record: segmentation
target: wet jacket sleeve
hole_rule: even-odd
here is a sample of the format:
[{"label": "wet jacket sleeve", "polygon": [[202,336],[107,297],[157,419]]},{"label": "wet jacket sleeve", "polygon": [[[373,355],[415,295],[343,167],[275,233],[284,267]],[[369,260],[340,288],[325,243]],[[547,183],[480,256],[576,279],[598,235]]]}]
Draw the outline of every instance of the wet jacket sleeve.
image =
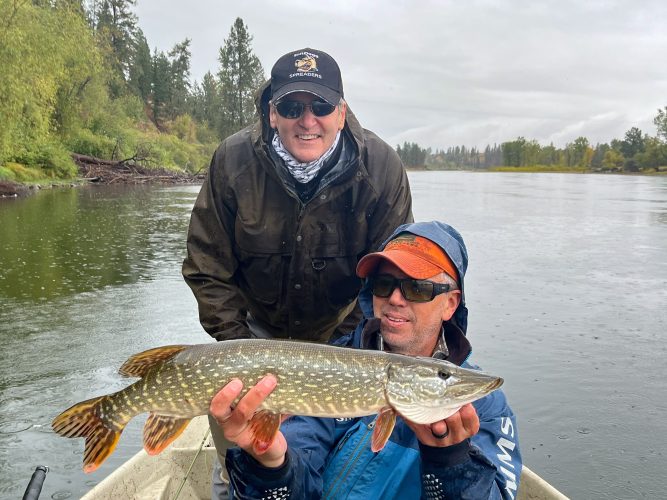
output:
[{"label": "wet jacket sleeve", "polygon": [[516,498],[522,463],[518,443],[515,418],[501,391],[497,391],[473,403],[480,419],[480,431],[472,439],[447,448],[435,448],[420,444],[422,464],[422,497],[428,499],[447,498],[506,499]]},{"label": "wet jacket sleeve", "polygon": [[[373,211],[369,215],[369,229],[368,240],[366,245],[367,253],[377,251],[384,242],[398,226],[407,223],[413,222],[411,191],[406,171],[397,153],[390,147],[371,132],[366,131],[367,154],[365,160],[368,170],[374,172],[379,170],[382,174],[377,176],[374,184],[379,191],[378,202]],[[365,292],[358,295],[359,307],[364,317],[368,318],[372,317],[372,299],[369,291]]]},{"label": "wet jacket sleeve", "polygon": [[333,419],[324,418],[292,417],[282,424],[281,429],[289,445],[285,463],[281,467],[270,469],[261,465],[248,454],[238,448],[229,448],[226,457],[226,466],[229,474],[233,497],[240,499],[272,498],[293,499],[318,498],[322,497],[322,475],[327,457],[337,441],[344,432],[334,426]]},{"label": "wet jacket sleeve", "polygon": [[377,204],[370,215],[368,226],[369,230],[367,247],[369,252],[376,251],[385,240],[399,225],[413,221],[411,192],[406,171],[396,151],[370,132],[366,131],[366,161],[368,169],[381,172],[380,176],[375,177],[375,186],[379,191]]},{"label": "wet jacket sleeve", "polygon": [[217,340],[225,340],[251,337],[246,322],[247,303],[235,282],[234,277],[238,264],[232,250],[233,226],[235,215],[234,199],[224,192],[224,179],[218,178],[223,175],[225,156],[223,143],[213,157],[209,170],[209,175],[203,184],[192,211],[187,239],[187,254],[182,267],[183,277],[192,290],[198,303],[200,323],[207,332]]}]

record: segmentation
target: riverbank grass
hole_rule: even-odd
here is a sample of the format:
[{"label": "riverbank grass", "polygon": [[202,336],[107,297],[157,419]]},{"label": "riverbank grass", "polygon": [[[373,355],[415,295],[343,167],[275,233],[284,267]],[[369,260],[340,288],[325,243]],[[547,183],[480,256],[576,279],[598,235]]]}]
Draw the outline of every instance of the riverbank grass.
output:
[{"label": "riverbank grass", "polygon": [[44,175],[41,169],[33,168],[14,162],[9,162],[0,167],[0,180],[22,183],[26,183],[37,182],[43,179]]},{"label": "riverbank grass", "polygon": [[644,175],[655,176],[660,176],[667,175],[667,166],[663,166],[652,168],[646,168],[635,171],[627,171],[619,169],[615,170],[607,170],[599,169],[593,170],[583,167],[569,167],[554,165],[533,165],[517,167],[501,166],[488,168],[488,171],[495,172],[537,173],[579,173],[612,174]]},{"label": "riverbank grass", "polygon": [[590,173],[591,171],[583,167],[571,167],[555,165],[531,165],[529,166],[522,166],[518,167],[508,166],[498,166],[489,168],[489,171],[498,172],[514,172],[537,173],[545,172],[556,173]]}]

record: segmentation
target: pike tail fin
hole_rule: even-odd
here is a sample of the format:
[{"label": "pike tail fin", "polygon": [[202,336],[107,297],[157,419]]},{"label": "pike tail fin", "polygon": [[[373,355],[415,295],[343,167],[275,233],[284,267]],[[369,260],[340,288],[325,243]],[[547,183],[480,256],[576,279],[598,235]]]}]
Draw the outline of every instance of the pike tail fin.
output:
[{"label": "pike tail fin", "polygon": [[99,416],[102,401],[109,396],[101,396],[77,404],[64,411],[53,420],[52,427],[55,432],[65,437],[85,437],[85,447],[83,463],[83,470],[87,473],[95,471],[108,457],[114,451],[125,425],[117,429],[112,428]]},{"label": "pike tail fin", "polygon": [[143,434],[144,449],[150,455],[157,455],[173,442],[186,428],[191,419],[189,418],[178,418],[151,413],[145,423]]}]

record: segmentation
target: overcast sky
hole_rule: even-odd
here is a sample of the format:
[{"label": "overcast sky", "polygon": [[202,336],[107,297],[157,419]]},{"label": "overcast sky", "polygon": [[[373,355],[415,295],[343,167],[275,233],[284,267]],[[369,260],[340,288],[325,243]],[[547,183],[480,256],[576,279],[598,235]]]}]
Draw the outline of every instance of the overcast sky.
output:
[{"label": "overcast sky", "polygon": [[237,17],[242,17],[254,39],[253,48],[263,65],[267,77],[276,58],[290,51],[310,46],[330,53],[341,66],[346,99],[364,127],[371,129],[392,145],[408,141],[438,149],[461,144],[480,147],[521,137],[562,146],[583,135],[594,144],[622,138],[633,125],[652,136],[656,134],[652,121],[658,109],[667,106],[667,0],[492,1],[300,0],[189,0],[137,0],[136,14],[150,46],[166,52],[185,38],[191,38],[191,77],[199,81],[207,71],[217,73],[219,50]]}]

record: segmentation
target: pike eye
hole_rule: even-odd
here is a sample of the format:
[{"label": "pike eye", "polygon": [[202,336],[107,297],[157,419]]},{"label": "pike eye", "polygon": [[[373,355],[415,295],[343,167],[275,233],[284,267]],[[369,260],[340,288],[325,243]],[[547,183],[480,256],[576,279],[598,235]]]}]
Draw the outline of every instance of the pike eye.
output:
[{"label": "pike eye", "polygon": [[440,371],[439,370],[438,375],[442,380],[447,380],[451,375],[448,373],[444,371]]}]

